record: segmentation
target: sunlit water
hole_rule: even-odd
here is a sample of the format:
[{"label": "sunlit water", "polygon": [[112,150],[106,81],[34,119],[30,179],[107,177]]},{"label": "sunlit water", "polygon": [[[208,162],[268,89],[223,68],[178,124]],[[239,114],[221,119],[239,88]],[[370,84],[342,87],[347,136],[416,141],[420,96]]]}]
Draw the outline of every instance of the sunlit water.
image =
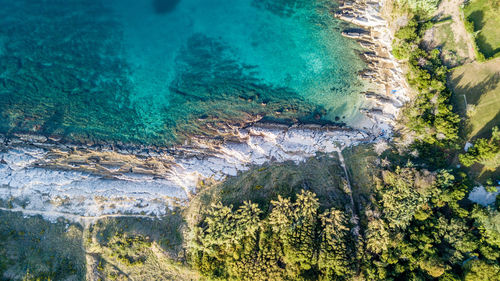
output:
[{"label": "sunlit water", "polygon": [[73,141],[116,141],[163,145],[181,142],[193,135],[217,136],[217,127],[227,123],[242,124],[258,115],[270,120],[284,122],[342,122],[353,124],[362,120],[359,111],[362,101],[359,94],[363,85],[356,74],[364,66],[356,54],[354,42],[342,37],[342,23],[333,18],[334,1],[325,0],[0,0],[0,133],[29,132],[60,137]]}]

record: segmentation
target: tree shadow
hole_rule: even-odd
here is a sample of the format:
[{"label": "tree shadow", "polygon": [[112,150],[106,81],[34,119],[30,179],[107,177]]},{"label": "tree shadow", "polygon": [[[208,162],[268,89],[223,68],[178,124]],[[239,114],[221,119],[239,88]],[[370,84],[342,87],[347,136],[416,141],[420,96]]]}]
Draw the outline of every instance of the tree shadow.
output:
[{"label": "tree shadow", "polygon": [[[478,105],[482,95],[485,93],[492,91],[500,86],[500,73],[496,73],[479,83],[475,84],[470,83],[454,87],[454,105],[455,111],[465,118],[467,109],[463,95],[465,95],[467,100],[467,104],[472,105]],[[492,127],[500,123],[500,112],[479,130],[472,138],[480,137],[488,134]],[[464,137],[469,136],[472,132],[472,127],[469,121],[462,124],[462,131],[461,135]],[[454,85],[458,85],[465,75],[463,74],[449,81]]]},{"label": "tree shadow", "polygon": [[[467,94],[467,103],[477,105],[482,94],[493,90],[499,86],[500,80],[500,73],[495,73],[495,74],[481,82],[476,84],[469,83],[465,85],[458,86],[454,88],[454,91],[459,94]],[[452,85],[459,85],[460,81],[464,78],[464,74],[462,74],[457,77],[451,80]],[[472,95],[469,94],[472,93]]]},{"label": "tree shadow", "polygon": [[474,31],[475,32],[481,31],[475,39],[478,48],[481,53],[487,58],[493,57],[496,53],[500,52],[500,48],[495,48],[488,42],[487,38],[483,34],[482,30],[486,24],[486,22],[484,19],[484,12],[480,10],[471,13],[467,18],[467,20],[473,23]]},{"label": "tree shadow", "polygon": [[467,20],[472,22],[474,26],[474,31],[476,31],[480,30],[484,27],[485,23],[484,18],[484,12],[480,10],[479,10],[472,12],[467,18]]},{"label": "tree shadow", "polygon": [[175,10],[176,6],[180,3],[181,0],[153,0],[153,7],[156,13],[159,14],[165,14],[170,13]]},{"label": "tree shadow", "polygon": [[487,42],[487,38],[481,32],[476,38],[476,42],[480,52],[484,54],[486,58],[488,58],[493,57],[496,53],[500,52],[500,48],[498,48],[494,49],[492,45]]},{"label": "tree shadow", "polygon": [[487,138],[491,137],[491,132],[493,127],[498,126],[500,125],[500,111],[497,113],[493,119],[492,119],[481,128],[474,137],[477,138]]},{"label": "tree shadow", "polygon": [[[91,255],[98,260],[101,267],[104,267],[105,265],[109,265],[114,271],[118,273],[122,276],[128,278],[126,279],[131,280],[129,275],[118,267],[118,266],[102,258],[100,254],[92,253],[86,253],[87,255]],[[99,275],[101,274],[100,272]]]}]

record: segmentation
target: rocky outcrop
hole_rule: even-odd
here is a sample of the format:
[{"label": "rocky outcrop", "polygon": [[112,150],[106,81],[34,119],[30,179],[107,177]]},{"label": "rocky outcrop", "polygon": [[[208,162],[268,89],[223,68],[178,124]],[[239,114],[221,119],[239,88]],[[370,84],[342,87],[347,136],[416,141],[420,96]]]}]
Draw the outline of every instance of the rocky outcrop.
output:
[{"label": "rocky outcrop", "polygon": [[219,181],[228,176],[232,176],[253,166],[272,161],[279,162],[289,161],[300,162],[319,153],[330,153],[358,143],[371,141],[375,138],[369,133],[356,130],[331,126],[307,125],[290,127],[281,125],[266,124],[253,126],[236,131],[231,140],[221,140],[194,138],[186,145],[164,149],[141,147],[114,148],[110,147],[77,147],[70,144],[60,144],[47,139],[25,135],[12,138],[2,138],[0,157],[0,207],[10,207],[41,211],[45,215],[53,213],[55,217],[63,213],[94,217],[105,214],[126,213],[159,215],[164,213],[168,207],[185,202],[208,179]]},{"label": "rocky outcrop", "polygon": [[352,38],[358,41],[365,51],[361,55],[362,59],[367,63],[367,69],[359,73],[360,77],[370,82],[370,89],[363,94],[370,102],[367,108],[360,110],[366,115],[376,122],[376,124],[386,132],[391,130],[399,111],[403,104],[409,101],[409,89],[403,72],[399,64],[391,53],[392,49],[393,34],[389,28],[387,23],[381,15],[381,9],[386,4],[384,0],[377,1],[365,0],[354,0],[350,1],[341,1],[340,9],[335,13],[335,17],[358,26],[358,28],[345,30],[342,34],[347,37]]}]

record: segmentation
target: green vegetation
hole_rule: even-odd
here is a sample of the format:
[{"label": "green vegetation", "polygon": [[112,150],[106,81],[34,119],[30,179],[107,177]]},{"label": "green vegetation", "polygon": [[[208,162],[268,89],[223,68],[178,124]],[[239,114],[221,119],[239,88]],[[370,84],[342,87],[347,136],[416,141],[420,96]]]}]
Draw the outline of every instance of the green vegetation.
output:
[{"label": "green vegetation", "polygon": [[243,202],[241,198],[258,204],[266,211],[271,208],[270,204],[270,200],[277,200],[279,195],[283,197],[289,197],[294,199],[296,194],[302,189],[307,189],[312,191],[318,196],[320,204],[324,208],[332,206],[338,208],[349,203],[349,198],[345,191],[345,176],[337,155],[319,155],[306,161],[299,166],[291,162],[283,163],[268,164],[251,170],[229,179],[220,185],[210,190],[212,196],[211,200],[204,203],[208,205],[220,201],[225,205],[233,205],[238,208]]},{"label": "green vegetation", "polygon": [[[436,280],[475,280],[475,275],[494,276],[498,264],[499,246],[498,211],[466,203],[464,199],[472,186],[465,174],[456,171],[442,170],[433,172],[408,164],[404,167],[390,165],[384,168],[372,162],[374,156],[366,153],[358,164],[372,170],[364,184],[371,190],[371,197],[355,196],[355,201],[340,208],[320,205],[318,197],[313,192],[301,190],[293,199],[281,197],[262,205],[246,201],[241,197],[239,207],[208,200],[211,205],[203,205],[199,210],[204,210],[199,218],[190,225],[188,251],[191,263],[202,275],[211,280]],[[396,155],[386,155],[390,157],[403,157]]]},{"label": "green vegetation", "polygon": [[379,173],[380,165],[384,165],[387,161],[386,155],[379,156],[374,150],[373,145],[357,145],[359,146],[350,147],[343,151],[346,167],[352,187],[352,194],[354,201],[361,206],[365,206],[368,204],[373,193],[374,185],[373,178]]},{"label": "green vegetation", "polygon": [[498,265],[492,264],[479,260],[472,260],[467,263],[467,274],[465,277],[465,281],[470,281],[487,280],[496,281],[500,280],[499,278],[500,274],[500,268]]},{"label": "green vegetation", "polygon": [[500,0],[472,0],[464,7],[464,13],[467,21],[466,26],[467,30],[474,35],[477,49],[479,49],[478,56],[479,60],[482,60],[500,56],[500,29],[498,28],[500,25]]},{"label": "green vegetation", "polygon": [[184,223],[181,212],[173,211],[164,217],[156,219],[148,219],[128,217],[104,218],[84,227],[61,219],[54,224],[38,216],[25,218],[21,213],[0,211],[0,280],[31,280],[35,281],[58,280],[197,280],[200,276],[184,264],[183,236],[181,228]]},{"label": "green vegetation", "polygon": [[348,278],[354,275],[354,238],[350,231],[348,216],[340,210],[332,209],[320,212],[318,199],[313,193],[302,191],[294,202],[287,198],[278,197],[277,201],[271,201],[272,211],[265,216],[256,203],[246,202],[236,210],[229,206],[224,206],[220,203],[214,205],[204,213],[204,219],[191,230],[193,239],[189,245],[189,249],[194,266],[204,275],[212,279],[260,280],[330,280],[341,277]]},{"label": "green vegetation", "polygon": [[390,143],[384,152],[375,153],[373,145],[363,145],[348,149],[344,155],[353,190],[346,187],[346,178],[339,159],[333,155],[320,155],[300,164],[286,163],[257,167],[219,184],[204,183],[204,188],[185,211],[175,210],[160,219],[108,218],[99,220],[78,233],[79,252],[75,252],[78,258],[86,257],[87,277],[91,280],[373,280],[498,280],[500,252],[500,216],[497,209],[472,204],[465,199],[473,186],[466,174],[456,170],[432,170],[409,162],[411,156],[400,152]]},{"label": "green vegetation", "polygon": [[82,227],[62,221],[52,223],[38,216],[26,218],[20,213],[0,211],[0,280],[85,280],[85,255],[82,246]]},{"label": "green vegetation", "polygon": [[396,0],[395,3],[398,9],[401,10],[406,10],[415,14],[428,16],[429,15],[436,10],[438,4],[440,0]]},{"label": "green vegetation", "polygon": [[90,280],[191,280],[198,279],[198,274],[186,267],[183,263],[182,237],[181,228],[183,221],[181,214],[177,211],[159,219],[145,219],[128,217],[101,219],[87,229],[84,234],[85,246],[87,253],[87,265],[90,270],[87,273]]},{"label": "green vegetation", "polygon": [[413,18],[408,24],[397,31],[395,35],[396,38],[393,45],[393,53],[396,58],[401,60],[405,60],[409,59],[414,51],[418,49],[418,45],[417,44],[421,39],[425,32],[428,27],[425,27],[420,24],[416,18]]},{"label": "green vegetation", "polygon": [[368,256],[364,262],[365,266],[365,274],[368,280],[429,280],[442,276],[459,276],[463,271],[462,262],[470,257],[480,242],[479,233],[468,232],[474,222],[466,218],[468,211],[458,203],[466,195],[467,187],[461,178],[456,177],[445,170],[433,173],[424,170],[420,171],[411,167],[397,168],[393,171],[389,170],[383,171],[376,188],[376,198],[368,219],[368,225],[366,231]]},{"label": "green vegetation", "polygon": [[460,120],[457,114],[452,111],[452,107],[450,103],[451,92],[447,90],[445,85],[446,81],[447,68],[441,64],[438,50],[434,50],[428,53],[420,49],[412,53],[410,60],[410,71],[408,78],[409,84],[420,92],[408,112],[409,122],[408,127],[419,135],[419,139],[425,143],[443,146],[450,145],[458,139],[458,124]]},{"label": "green vegetation", "polygon": [[353,276],[352,265],[354,254],[349,254],[354,248],[350,245],[355,242],[351,229],[350,215],[352,211],[349,194],[344,172],[337,157],[333,154],[314,157],[299,165],[292,163],[273,164],[255,168],[215,186],[207,186],[191,203],[186,213],[189,229],[187,248],[192,265],[209,279],[256,280],[314,280],[319,277],[329,281],[334,276]]},{"label": "green vegetation", "polygon": [[[0,256],[1,278],[16,280],[58,280],[62,279],[119,280],[379,280],[500,281],[500,195],[493,206],[481,206],[466,199],[480,178],[470,170],[478,166],[490,171],[488,178],[498,172],[500,164],[499,102],[497,97],[499,80],[491,61],[480,65],[476,63],[456,69],[450,77],[455,90],[454,105],[469,119],[463,127],[452,105],[452,95],[447,86],[448,69],[443,64],[438,50],[424,50],[421,43],[424,32],[432,25],[427,16],[435,7],[437,1],[420,1],[400,0],[411,12],[408,24],[397,31],[393,54],[408,63],[408,81],[418,95],[405,112],[403,133],[410,132],[416,139],[406,147],[391,142],[382,147],[366,144],[344,150],[346,175],[337,154],[319,155],[299,164],[289,163],[269,164],[246,171],[221,183],[203,182],[201,190],[185,210],[175,210],[160,219],[124,218],[103,218],[87,227],[60,222],[52,225],[39,218],[23,218],[19,215],[0,212]],[[476,110],[459,106],[456,97],[465,94],[469,105],[475,105]],[[471,138],[475,139],[473,147],[464,154],[460,146]],[[489,191],[497,190],[493,180],[489,178],[485,182]],[[470,168],[456,168],[457,161]]]},{"label": "green vegetation", "polygon": [[433,41],[435,45],[440,47],[441,51],[441,57],[444,64],[448,67],[454,67],[462,64],[466,61],[467,51],[468,53],[466,41],[462,40],[457,41],[456,35],[454,33],[452,27],[452,22],[448,21],[440,21],[434,25],[433,30]]},{"label": "green vegetation", "polygon": [[464,65],[453,70],[449,80],[454,93],[454,100],[453,104],[464,120],[466,119],[466,127],[463,133],[463,137],[468,140],[478,137],[483,137],[490,133],[493,127],[500,124],[500,58],[483,63],[476,62]]},{"label": "green vegetation", "polygon": [[466,153],[459,155],[460,162],[465,166],[468,167],[476,163],[482,164],[485,168],[485,169],[493,171],[500,166],[500,133],[498,127],[494,127],[492,131],[492,136],[488,139],[480,138],[475,141],[473,147],[470,148]]},{"label": "green vegetation", "polygon": [[439,50],[435,49],[429,52],[422,49],[419,45],[424,32],[433,24],[429,21],[423,21],[416,17],[408,22],[408,24],[396,32],[396,37],[393,48],[395,57],[401,59],[407,59],[409,68],[407,76],[408,83],[419,93],[413,102],[406,111],[407,125],[408,129],[414,132],[417,137],[418,142],[425,145],[431,145],[439,147],[448,147],[453,145],[458,139],[458,125],[460,120],[458,115],[453,112],[453,108],[451,104],[451,93],[446,87],[446,76],[449,70],[442,63]]},{"label": "green vegetation", "polygon": [[[473,143],[478,139],[486,139],[490,138],[493,128],[500,125],[500,57],[483,63],[474,62],[460,67],[454,70],[450,76],[450,84],[453,88],[454,92],[453,103],[463,119],[463,130],[461,130],[461,137],[466,141]],[[493,157],[489,165],[485,165],[476,164],[469,167],[468,172],[480,182],[484,185],[486,180],[490,178],[497,179],[500,177],[500,170]]]}]

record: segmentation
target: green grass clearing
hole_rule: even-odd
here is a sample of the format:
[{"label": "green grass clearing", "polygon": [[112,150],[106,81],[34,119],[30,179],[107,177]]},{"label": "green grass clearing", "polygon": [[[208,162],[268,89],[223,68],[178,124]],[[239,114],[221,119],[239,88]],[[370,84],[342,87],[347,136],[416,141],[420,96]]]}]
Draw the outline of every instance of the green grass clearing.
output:
[{"label": "green grass clearing", "polygon": [[[500,125],[500,58],[498,58],[482,63],[476,62],[464,65],[456,69],[451,73],[449,81],[454,92],[453,101],[455,109],[465,121],[465,134],[463,137],[470,142],[477,138],[490,138],[492,127]],[[500,168],[495,171],[489,171],[482,165],[477,164],[472,166],[468,169],[479,182],[483,182],[490,178],[500,178]],[[467,107],[465,102],[467,100]]]},{"label": "green grass clearing", "polygon": [[487,58],[493,57],[500,52],[500,0],[471,0],[469,4],[464,9],[465,18],[469,21],[473,23],[475,36],[476,44],[482,54]]},{"label": "green grass clearing", "polygon": [[445,22],[436,24],[432,30],[432,40],[432,45],[436,47],[440,47],[442,52],[441,57],[446,66],[452,67],[457,66],[462,64],[466,61],[467,57],[467,45],[465,41],[461,40],[457,42],[451,26],[451,21],[445,21]]},{"label": "green grass clearing", "polygon": [[308,159],[306,162],[297,165],[292,162],[267,164],[260,166],[239,174],[238,176],[229,178],[224,182],[207,190],[208,195],[198,194],[199,200],[204,200],[206,205],[206,200],[213,201],[220,200],[223,204],[228,205],[232,204],[235,208],[239,206],[245,201],[251,201],[259,204],[261,209],[265,211],[270,207],[269,200],[276,200],[279,195],[292,198],[303,189],[312,191],[318,195],[322,209],[334,206],[337,208],[342,208],[349,203],[349,199],[344,189],[345,175],[336,154],[327,155],[318,155],[317,157]]},{"label": "green grass clearing", "polygon": [[[454,92],[453,100],[455,108],[464,120],[467,119],[465,138],[469,140],[479,137],[487,137],[493,127],[500,124],[500,58],[483,63],[476,62],[464,65],[456,69],[451,73],[449,81]],[[465,100],[468,102],[466,107]]]},{"label": "green grass clearing", "polygon": [[0,280],[21,280],[25,281],[46,280],[65,280],[69,281],[100,280],[200,280],[199,275],[188,267],[185,262],[182,231],[184,223],[181,210],[176,210],[158,219],[148,219],[132,217],[121,217],[101,219],[85,227],[60,218],[56,223],[48,221],[39,216],[25,217],[19,212],[0,211]]},{"label": "green grass clearing", "polygon": [[90,269],[88,273],[91,278],[105,280],[198,280],[199,276],[188,267],[184,262],[182,246],[183,241],[182,234],[183,219],[180,211],[176,210],[161,218],[157,219],[127,218],[111,218],[101,219],[87,229],[85,233],[85,245],[88,255],[87,262]]}]

